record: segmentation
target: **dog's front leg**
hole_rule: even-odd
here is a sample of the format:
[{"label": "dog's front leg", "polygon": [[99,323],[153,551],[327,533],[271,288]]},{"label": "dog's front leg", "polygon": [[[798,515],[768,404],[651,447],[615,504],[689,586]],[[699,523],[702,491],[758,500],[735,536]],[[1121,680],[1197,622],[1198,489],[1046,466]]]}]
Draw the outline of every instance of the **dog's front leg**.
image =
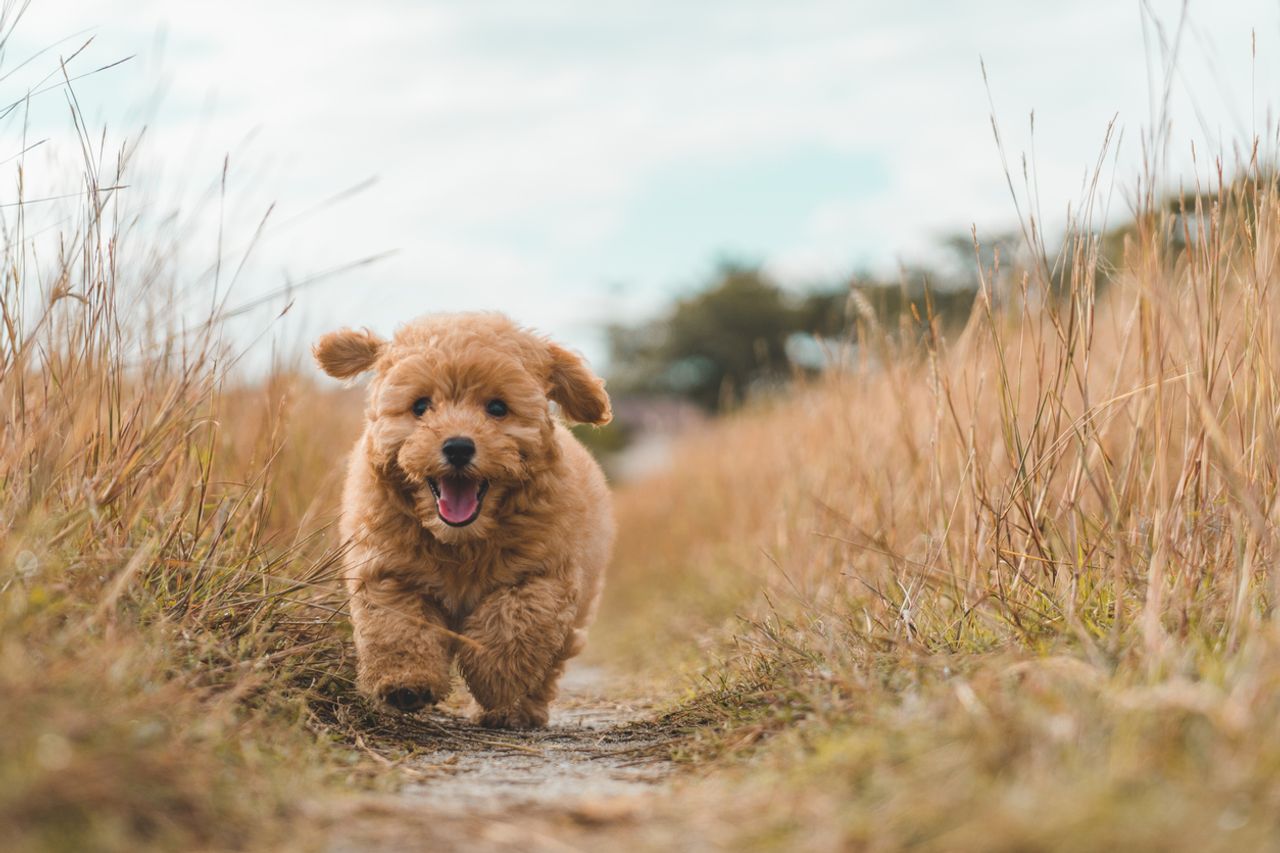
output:
[{"label": "dog's front leg", "polygon": [[576,594],[569,583],[553,578],[539,577],[489,595],[466,619],[462,633],[475,643],[461,643],[458,654],[461,672],[482,710],[476,721],[487,727],[516,728],[540,727],[547,723],[549,702],[556,696],[556,684],[573,647],[572,623],[576,609]]},{"label": "dog's front leg", "polygon": [[439,606],[414,586],[390,576],[369,572],[351,582],[350,605],[358,663],[358,683],[363,691],[399,710],[409,712],[446,699],[452,682],[449,668],[453,650],[451,635],[444,629],[447,621]]}]

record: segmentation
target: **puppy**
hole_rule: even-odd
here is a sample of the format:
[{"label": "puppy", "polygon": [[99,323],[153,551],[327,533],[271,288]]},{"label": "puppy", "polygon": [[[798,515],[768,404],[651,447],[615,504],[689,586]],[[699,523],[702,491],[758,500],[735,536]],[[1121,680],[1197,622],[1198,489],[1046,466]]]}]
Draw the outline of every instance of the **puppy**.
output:
[{"label": "puppy", "polygon": [[443,700],[450,692],[453,659],[480,707],[476,722],[489,727],[524,728],[545,726],[566,660],[581,651],[601,591],[615,531],[609,492],[598,464],[550,409],[551,400],[569,420],[599,425],[611,420],[611,408],[603,383],[577,355],[495,313],[427,316],[402,327],[389,342],[368,332],[345,329],[325,335],[314,345],[315,360],[329,376],[346,379],[371,370],[364,432],[351,455],[342,502],[341,533],[347,545],[346,572],[361,688],[372,696],[406,713]]}]

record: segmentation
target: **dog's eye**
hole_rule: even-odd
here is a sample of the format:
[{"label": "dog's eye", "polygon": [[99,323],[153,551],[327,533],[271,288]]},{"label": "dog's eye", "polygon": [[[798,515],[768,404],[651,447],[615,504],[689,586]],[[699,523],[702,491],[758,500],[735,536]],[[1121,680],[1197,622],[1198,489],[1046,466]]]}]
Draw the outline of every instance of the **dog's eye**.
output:
[{"label": "dog's eye", "polygon": [[431,401],[429,397],[421,397],[414,401],[412,405],[412,411],[415,417],[420,417],[431,407]]},{"label": "dog's eye", "polygon": [[499,399],[495,399],[488,402],[485,408],[487,413],[491,416],[497,418],[504,417],[509,411],[505,402]]}]

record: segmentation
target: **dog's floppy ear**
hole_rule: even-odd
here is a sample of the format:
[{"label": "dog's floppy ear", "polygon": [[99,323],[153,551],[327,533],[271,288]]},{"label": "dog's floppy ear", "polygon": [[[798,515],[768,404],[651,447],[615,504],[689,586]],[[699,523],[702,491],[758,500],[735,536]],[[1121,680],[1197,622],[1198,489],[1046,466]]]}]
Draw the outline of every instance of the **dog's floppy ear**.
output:
[{"label": "dog's floppy ear", "polygon": [[551,342],[548,347],[551,360],[548,397],[559,405],[567,418],[575,422],[602,425],[608,423],[612,418],[610,400],[604,389],[605,382],[593,373],[578,355]]},{"label": "dog's floppy ear", "polygon": [[324,335],[313,345],[313,356],[318,364],[327,374],[336,378],[350,378],[371,368],[385,347],[386,342],[367,330],[356,330],[345,328]]}]

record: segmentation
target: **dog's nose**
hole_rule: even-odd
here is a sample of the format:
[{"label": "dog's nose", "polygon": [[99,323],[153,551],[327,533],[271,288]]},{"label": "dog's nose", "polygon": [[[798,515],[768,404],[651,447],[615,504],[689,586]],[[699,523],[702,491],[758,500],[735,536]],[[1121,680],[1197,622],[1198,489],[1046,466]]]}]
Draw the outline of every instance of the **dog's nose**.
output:
[{"label": "dog's nose", "polygon": [[445,440],[442,446],[442,452],[448,462],[452,465],[459,468],[465,467],[474,457],[476,451],[475,442],[469,437],[455,436]]}]

